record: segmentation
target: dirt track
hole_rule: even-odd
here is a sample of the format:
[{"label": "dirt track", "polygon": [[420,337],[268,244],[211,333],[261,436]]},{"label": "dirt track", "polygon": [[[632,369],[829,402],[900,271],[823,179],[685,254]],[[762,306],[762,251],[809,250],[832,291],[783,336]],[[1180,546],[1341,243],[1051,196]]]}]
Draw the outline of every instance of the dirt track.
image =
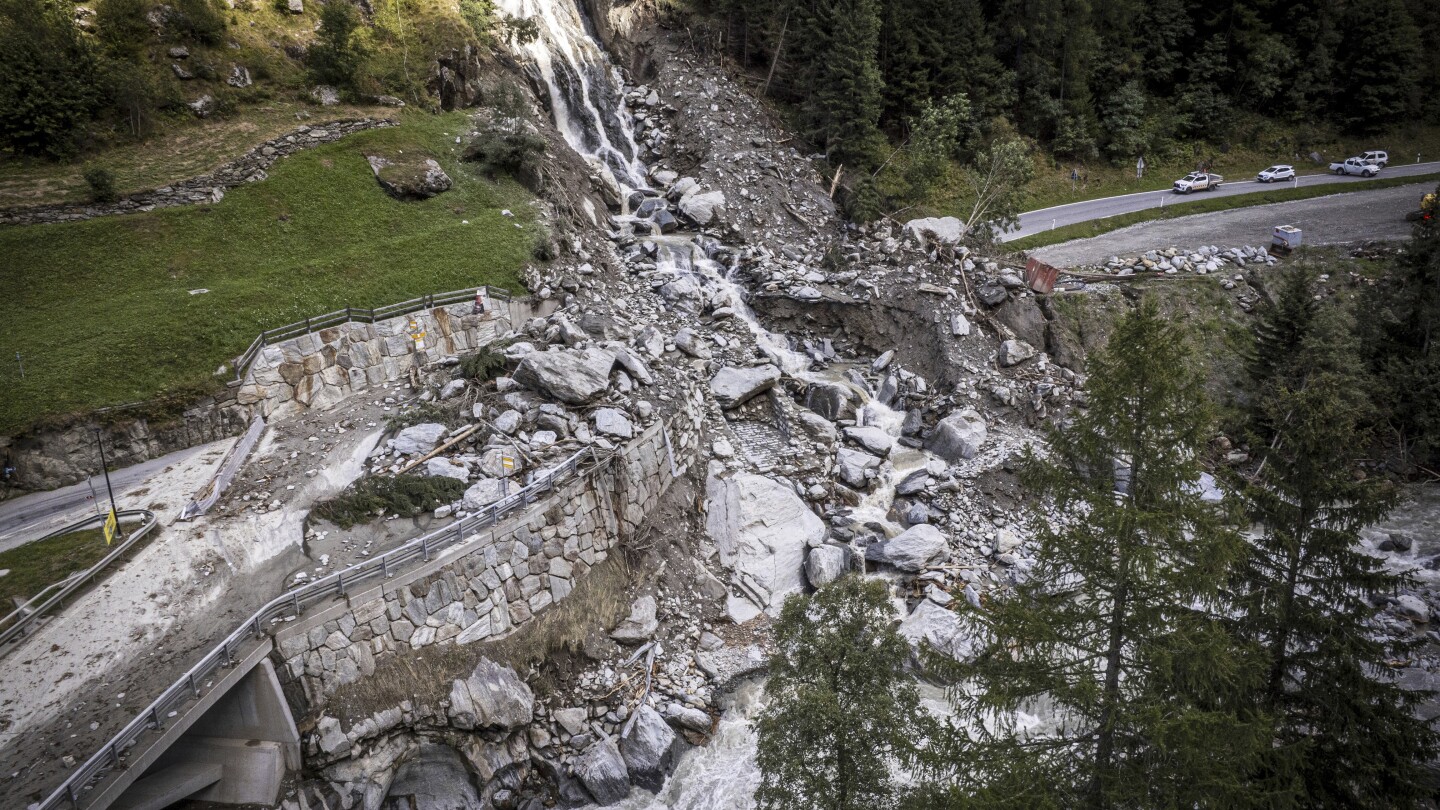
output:
[{"label": "dirt track", "polygon": [[1302,228],[1306,246],[1372,240],[1396,240],[1408,237],[1412,227],[1404,218],[1407,212],[1417,207],[1420,196],[1432,187],[1427,183],[1371,191],[1351,192],[1313,199],[1231,210],[1142,223],[1095,237],[1039,248],[1030,254],[1061,268],[1101,263],[1113,256],[1135,255],[1153,249],[1173,246],[1190,249],[1203,245],[1231,246],[1268,244],[1273,226],[1287,224]]}]

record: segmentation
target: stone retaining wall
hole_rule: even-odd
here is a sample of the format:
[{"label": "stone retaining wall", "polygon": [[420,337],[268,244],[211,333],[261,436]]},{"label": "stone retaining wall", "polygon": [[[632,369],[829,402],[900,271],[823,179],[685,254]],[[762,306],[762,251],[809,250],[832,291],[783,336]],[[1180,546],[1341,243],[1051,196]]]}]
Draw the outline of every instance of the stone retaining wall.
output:
[{"label": "stone retaining wall", "polygon": [[218,168],[211,174],[198,176],[149,191],[135,193],[113,203],[72,204],[28,207],[0,210],[0,225],[22,225],[84,220],[103,216],[143,212],[166,207],[219,202],[227,189],[265,179],[267,170],[280,158],[302,150],[333,142],[353,133],[369,129],[396,126],[394,119],[363,119],[330,122],[317,126],[301,126],[292,132],[256,146],[243,156]]},{"label": "stone retaining wall", "polygon": [[492,300],[488,313],[473,315],[473,303],[438,307],[372,323],[351,322],[320,330],[265,347],[256,358],[237,391],[238,404],[257,407],[267,419],[288,409],[325,407],[380,383],[401,379],[413,369],[479,349],[533,315],[533,310],[528,298],[507,302]]},{"label": "stone retaining wall", "polygon": [[[704,402],[697,391],[679,403],[675,414],[667,419],[656,418],[641,435],[624,446],[609,467],[564,486],[521,515],[411,571],[354,594],[332,608],[308,615],[276,634],[276,660],[289,695],[303,695],[308,709],[296,715],[319,716],[329,695],[338,687],[372,675],[378,658],[443,643],[469,643],[506,636],[553,603],[566,597],[581,577],[635,531],[698,451]],[[362,726],[350,734],[362,736],[371,733]],[[355,740],[343,741],[347,749]]]}]

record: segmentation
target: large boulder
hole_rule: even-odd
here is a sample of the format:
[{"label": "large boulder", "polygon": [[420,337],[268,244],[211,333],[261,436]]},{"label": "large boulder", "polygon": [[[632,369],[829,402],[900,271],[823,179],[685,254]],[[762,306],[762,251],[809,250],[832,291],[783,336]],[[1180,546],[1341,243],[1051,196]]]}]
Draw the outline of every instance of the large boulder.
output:
[{"label": "large boulder", "polygon": [[658,792],[662,786],[673,761],[673,752],[676,735],[660,714],[650,707],[643,705],[638,708],[629,736],[621,740],[619,747],[623,759],[627,767],[632,783],[652,792]]},{"label": "large boulder", "polygon": [[938,423],[927,442],[927,450],[951,463],[974,458],[978,454],[988,435],[986,424],[978,412],[972,409],[956,410]]},{"label": "large boulder", "polygon": [[486,478],[478,481],[466,490],[462,499],[462,507],[469,511],[478,511],[502,499],[505,495],[506,483],[499,478]]},{"label": "large boulder", "polygon": [[700,192],[693,191],[682,196],[677,204],[679,212],[693,221],[698,225],[703,227],[711,223],[723,210],[726,202],[723,192],[719,191]]},{"label": "large boulder", "polygon": [[805,403],[806,407],[829,420],[851,419],[855,418],[857,396],[849,387],[836,383],[815,383],[806,390]]},{"label": "large boulder", "polygon": [[722,408],[730,409],[743,404],[755,396],[768,390],[781,378],[781,370],[773,365],[767,364],[755,367],[741,368],[727,366],[722,368],[710,382],[711,390]]},{"label": "large boulder", "polygon": [[431,458],[424,465],[425,474],[429,476],[450,477],[462,482],[468,481],[470,474],[466,467],[447,458]]},{"label": "large boulder", "polygon": [[629,616],[612,631],[611,637],[622,642],[637,643],[645,641],[652,637],[658,629],[657,610],[657,602],[653,596],[646,595],[636,599],[632,606]]},{"label": "large boulder", "polygon": [[488,729],[514,730],[532,723],[534,698],[531,690],[513,670],[482,657],[471,675],[466,680],[453,680],[448,713],[451,724],[463,730]]},{"label": "large boulder", "polygon": [[856,426],[845,428],[843,432],[845,437],[857,444],[868,452],[881,457],[888,456],[896,440],[882,429],[876,426]]},{"label": "large boulder", "polygon": [[421,453],[426,453],[434,449],[447,432],[445,425],[437,423],[425,423],[415,425],[402,429],[394,440],[394,450],[406,455]]},{"label": "large boulder", "polygon": [[869,479],[868,472],[878,469],[882,459],[861,451],[843,447],[837,450],[837,472],[842,481],[853,488],[862,489],[869,488]]},{"label": "large boulder", "polygon": [[712,476],[707,482],[707,507],[706,530],[718,548],[722,564],[730,568],[743,593],[756,602],[755,606],[776,616],[786,595],[803,589],[802,568],[807,547],[820,542],[826,534],[825,525],[790,488],[770,478],[753,474],[741,474],[726,478]]},{"label": "large boulder", "polygon": [[631,439],[634,434],[634,426],[627,414],[620,410],[613,408],[600,408],[594,413],[595,429],[600,433],[620,439]]},{"label": "large boulder", "polygon": [[827,446],[835,443],[838,437],[838,432],[834,424],[819,414],[808,410],[799,410],[794,415],[794,422],[807,439]]},{"label": "large boulder", "polygon": [[844,547],[828,544],[811,549],[806,559],[805,570],[807,579],[812,587],[819,588],[840,578],[847,571],[849,553]]},{"label": "large boulder", "polygon": [[366,156],[378,182],[388,195],[399,200],[410,200],[427,199],[450,189],[453,182],[434,159],[417,154],[391,157],[376,155]]},{"label": "large boulder", "polygon": [[1003,367],[1010,367],[1035,357],[1037,353],[1036,349],[1027,341],[1012,339],[1002,342],[997,355],[997,361]]},{"label": "large boulder", "polygon": [[948,245],[956,245],[963,239],[965,230],[964,225],[957,217],[928,217],[913,219],[906,222],[904,226],[906,232],[914,237],[923,248],[931,244]]},{"label": "large boulder", "polygon": [[600,397],[609,388],[609,376],[615,362],[614,354],[600,349],[589,348],[581,350],[568,350],[529,353],[522,359],[513,376],[514,381],[570,405],[586,405]]},{"label": "large boulder", "polygon": [[586,748],[574,762],[575,775],[599,805],[606,806],[618,803],[629,794],[631,787],[625,762],[615,744],[608,739],[596,741]]},{"label": "large boulder", "polygon": [[944,535],[931,524],[919,524],[908,529],[890,540],[873,544],[866,549],[866,559],[890,565],[902,571],[916,573],[931,565],[945,561],[949,556],[948,544]]},{"label": "large boulder", "polygon": [[901,622],[898,631],[917,650],[923,642],[937,651],[958,660],[966,660],[974,654],[972,642],[965,632],[960,618],[954,613],[927,598],[922,600],[905,620]]}]

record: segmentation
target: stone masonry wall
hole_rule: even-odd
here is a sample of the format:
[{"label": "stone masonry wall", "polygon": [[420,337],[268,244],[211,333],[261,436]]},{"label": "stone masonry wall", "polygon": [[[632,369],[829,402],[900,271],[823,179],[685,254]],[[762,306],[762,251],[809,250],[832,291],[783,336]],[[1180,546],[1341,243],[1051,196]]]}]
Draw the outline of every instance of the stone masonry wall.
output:
[{"label": "stone masonry wall", "polygon": [[[505,636],[572,591],[574,584],[636,530],[698,450],[704,406],[698,391],[682,399],[669,420],[656,417],[641,435],[623,447],[610,467],[564,486],[522,514],[408,572],[354,594],[334,608],[309,615],[280,631],[276,637],[277,668],[286,684],[299,683],[311,716],[318,716],[334,689],[373,674],[377,659],[436,644],[473,642]],[[351,734],[367,734],[363,727]]]},{"label": "stone masonry wall", "polygon": [[166,207],[219,202],[227,189],[265,179],[267,170],[280,158],[299,151],[335,141],[359,131],[398,125],[394,120],[365,118],[330,122],[317,127],[302,126],[289,133],[258,145],[241,157],[216,169],[212,174],[198,176],[162,187],[129,195],[113,203],[72,204],[27,207],[0,210],[0,225],[23,225],[82,220],[111,215],[143,212]]},{"label": "stone masonry wall", "polygon": [[[237,392],[238,404],[257,406],[266,418],[287,409],[325,407],[377,384],[402,378],[412,369],[475,350],[487,344],[531,314],[530,304],[525,300],[507,302],[492,300],[488,313],[473,315],[473,303],[439,307],[369,324],[352,322],[321,330],[265,347],[257,356]],[[413,337],[421,332],[425,337],[418,343]]]}]

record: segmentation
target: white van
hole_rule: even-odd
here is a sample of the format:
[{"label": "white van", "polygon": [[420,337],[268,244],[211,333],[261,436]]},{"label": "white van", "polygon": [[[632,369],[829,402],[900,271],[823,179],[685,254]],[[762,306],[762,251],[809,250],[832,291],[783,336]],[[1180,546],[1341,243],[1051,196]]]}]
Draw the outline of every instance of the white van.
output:
[{"label": "white van", "polygon": [[1362,153],[1361,158],[1364,162],[1382,167],[1388,165],[1388,152],[1381,150],[1373,150]]}]

